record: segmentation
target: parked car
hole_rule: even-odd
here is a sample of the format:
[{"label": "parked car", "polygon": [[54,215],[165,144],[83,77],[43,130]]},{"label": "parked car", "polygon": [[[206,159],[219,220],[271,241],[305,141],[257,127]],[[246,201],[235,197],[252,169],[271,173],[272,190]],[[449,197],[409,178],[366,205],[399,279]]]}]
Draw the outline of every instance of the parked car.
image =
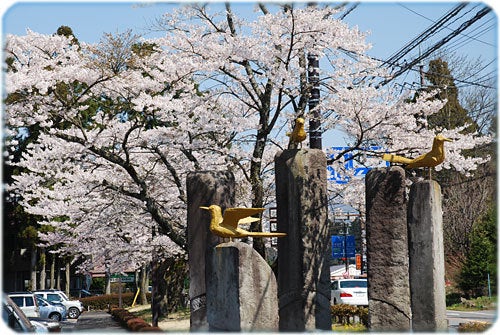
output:
[{"label": "parked car", "polygon": [[23,312],[18,305],[14,303],[12,299],[7,296],[9,295],[3,294],[2,301],[2,318],[5,323],[10,328],[17,332],[34,332],[36,329]]},{"label": "parked car", "polygon": [[7,294],[12,300],[24,313],[28,317],[40,317],[39,307],[36,300],[35,295],[31,292],[11,292]]},{"label": "parked car", "polygon": [[66,308],[63,304],[59,303],[53,303],[39,296],[35,296],[39,307],[40,315],[41,319],[51,319],[56,321],[60,321],[65,319],[67,314]]},{"label": "parked car", "polygon": [[340,279],[332,281],[331,286],[331,305],[342,304],[346,304],[363,306],[367,306],[368,304],[367,283],[367,279]]},{"label": "parked car", "polygon": [[33,293],[51,302],[61,303],[66,307],[67,313],[68,318],[77,319],[83,311],[83,304],[78,300],[69,300],[67,296],[62,291],[58,290],[38,290]]}]

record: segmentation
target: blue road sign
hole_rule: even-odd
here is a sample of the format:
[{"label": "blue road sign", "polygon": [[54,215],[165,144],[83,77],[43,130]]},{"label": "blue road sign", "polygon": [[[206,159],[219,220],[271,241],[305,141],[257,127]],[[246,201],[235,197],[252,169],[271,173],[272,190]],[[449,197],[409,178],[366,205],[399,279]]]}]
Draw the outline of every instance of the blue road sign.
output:
[{"label": "blue road sign", "polygon": [[[370,171],[372,167],[367,167],[363,166],[355,167],[354,164],[354,151],[349,151],[342,156],[345,162],[344,166],[346,170],[354,170],[354,177],[363,177]],[[345,176],[334,170],[333,166],[327,166],[327,179],[330,181],[334,181],[339,184],[345,184],[349,182],[349,177]],[[334,159],[337,153],[351,149],[348,147],[331,147],[327,156],[327,159]],[[369,146],[371,147],[361,148],[357,150],[372,151],[376,151],[382,148],[378,146]],[[386,166],[390,166],[389,162],[384,162]]]},{"label": "blue road sign", "polygon": [[356,252],[355,247],[355,235],[349,235],[345,236],[341,235],[331,235],[332,243],[332,258],[355,257]]}]

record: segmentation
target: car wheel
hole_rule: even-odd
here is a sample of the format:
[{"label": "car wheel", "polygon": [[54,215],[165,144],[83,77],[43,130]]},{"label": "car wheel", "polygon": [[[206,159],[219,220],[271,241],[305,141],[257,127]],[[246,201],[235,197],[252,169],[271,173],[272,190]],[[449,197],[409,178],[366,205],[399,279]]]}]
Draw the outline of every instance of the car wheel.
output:
[{"label": "car wheel", "polygon": [[61,318],[61,314],[57,313],[53,313],[49,315],[49,318],[55,321],[61,321],[62,317]]},{"label": "car wheel", "polygon": [[68,313],[68,317],[74,319],[78,318],[80,314],[79,310],[77,308],[73,307],[71,307],[70,309],[69,307]]}]

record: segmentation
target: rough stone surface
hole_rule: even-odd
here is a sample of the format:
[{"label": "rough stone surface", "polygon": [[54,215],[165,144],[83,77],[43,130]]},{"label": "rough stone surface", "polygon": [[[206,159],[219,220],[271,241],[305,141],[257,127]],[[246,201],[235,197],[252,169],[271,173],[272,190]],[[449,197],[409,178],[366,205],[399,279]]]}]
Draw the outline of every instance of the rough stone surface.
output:
[{"label": "rough stone surface", "polygon": [[277,154],[275,158],[277,213],[277,231],[288,233],[287,237],[278,239],[278,286],[280,331],[298,331],[331,330],[329,257],[331,253],[330,239],[328,232],[327,208],[326,169],[326,158],[323,151],[316,149],[303,149],[299,150],[285,150]]},{"label": "rough stone surface", "polygon": [[191,313],[190,314],[190,331],[208,331],[206,303],[206,277],[205,273],[206,269],[206,257],[210,257],[212,251],[214,246],[220,243],[222,239],[212,234],[209,229],[210,215],[208,211],[198,208],[201,206],[209,206],[213,204],[218,204],[223,209],[233,206],[235,197],[234,188],[235,181],[232,173],[228,172],[199,171],[189,173],[186,178],[187,198],[187,225],[190,285],[189,292]]},{"label": "rough stone surface", "polygon": [[228,242],[220,244],[214,248],[211,259],[211,265],[207,274],[207,319],[210,326],[210,331],[278,331],[278,316],[277,283],[273,272],[265,260],[250,246],[241,242]]},{"label": "rough stone surface", "polygon": [[437,182],[430,180],[413,183],[410,191],[408,209],[409,249],[410,280],[412,318],[412,327],[414,331],[446,331],[448,327],[446,318],[445,285],[445,278],[442,213],[441,198],[441,188]]},{"label": "rough stone surface", "polygon": [[405,173],[403,169],[398,167],[372,169],[366,176],[366,206],[367,262],[369,309],[368,324],[370,331],[410,331],[410,320],[411,316],[410,303],[409,274],[407,218],[407,209],[405,185]]}]

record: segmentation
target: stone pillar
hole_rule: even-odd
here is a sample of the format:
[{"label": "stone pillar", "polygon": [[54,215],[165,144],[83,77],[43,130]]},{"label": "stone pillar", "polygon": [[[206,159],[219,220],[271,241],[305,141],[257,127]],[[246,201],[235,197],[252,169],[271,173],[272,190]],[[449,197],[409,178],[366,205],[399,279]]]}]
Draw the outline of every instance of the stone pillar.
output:
[{"label": "stone pillar", "polygon": [[276,332],[278,328],[278,314],[277,285],[275,276],[267,262],[249,245],[238,241],[223,243],[215,247],[210,260],[211,265],[207,268],[207,318],[211,331],[247,332],[254,331]]},{"label": "stone pillar", "polygon": [[277,154],[275,160],[277,215],[277,231],[286,232],[287,236],[283,238],[278,238],[278,282],[279,316],[280,331],[292,331],[296,332],[320,330],[331,330],[329,257],[331,249],[327,217],[326,160],[325,153],[317,149],[303,149],[299,150],[285,150]]},{"label": "stone pillar", "polygon": [[366,176],[366,226],[368,291],[369,305],[368,326],[371,331],[410,331],[411,314],[410,305],[409,273],[407,220],[407,210],[405,184],[405,173],[403,169],[398,167],[372,169]]},{"label": "stone pillar", "polygon": [[206,258],[212,251],[214,246],[221,242],[222,239],[212,234],[209,229],[210,215],[208,211],[198,208],[201,206],[209,206],[213,204],[218,204],[223,209],[233,206],[235,197],[234,188],[235,183],[233,174],[229,172],[200,171],[188,173],[186,180],[187,196],[187,231],[189,262],[189,269],[190,285],[189,292],[191,313],[190,314],[190,331],[208,331],[206,303]]},{"label": "stone pillar", "polygon": [[410,191],[408,209],[409,249],[410,280],[412,318],[412,325],[413,331],[447,331],[445,292],[445,278],[442,211],[441,202],[441,186],[435,181],[427,180],[413,184]]}]

